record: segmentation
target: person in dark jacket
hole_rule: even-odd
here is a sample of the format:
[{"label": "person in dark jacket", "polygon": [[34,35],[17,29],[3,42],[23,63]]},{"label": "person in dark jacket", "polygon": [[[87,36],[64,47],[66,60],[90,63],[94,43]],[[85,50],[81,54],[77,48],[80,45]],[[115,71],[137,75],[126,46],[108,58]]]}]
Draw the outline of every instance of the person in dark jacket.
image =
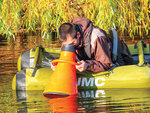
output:
[{"label": "person in dark jacket", "polygon": [[108,36],[105,31],[101,29],[94,26],[92,22],[89,19],[85,18],[79,17],[78,18],[74,18],[70,23],[65,23],[60,26],[59,31],[59,37],[61,42],[62,40],[62,45],[71,44],[75,45],[77,49],[76,50],[76,59],[78,64],[80,64],[75,68],[81,72],[87,70],[93,72],[103,72],[111,68],[113,64],[111,60],[110,41]]}]

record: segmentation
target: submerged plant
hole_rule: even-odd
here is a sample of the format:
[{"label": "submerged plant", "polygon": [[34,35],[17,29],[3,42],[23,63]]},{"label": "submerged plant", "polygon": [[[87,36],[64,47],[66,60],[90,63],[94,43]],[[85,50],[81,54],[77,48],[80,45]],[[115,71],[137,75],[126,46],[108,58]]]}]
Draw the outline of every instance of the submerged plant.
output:
[{"label": "submerged plant", "polygon": [[150,4],[149,0],[4,0],[0,1],[0,34],[5,35],[6,35],[7,38],[11,37],[15,37],[16,34],[21,31],[21,33],[24,32],[28,32],[30,31],[37,32],[37,30],[41,32],[42,37],[48,37],[49,32],[57,32],[60,25],[65,22],[69,22],[75,17],[86,17],[90,19],[94,24],[94,25],[99,27],[107,31],[107,32],[112,28],[116,28],[118,32],[122,35],[129,36],[134,40],[134,36],[139,36],[141,37],[145,35],[148,35],[150,30]]}]

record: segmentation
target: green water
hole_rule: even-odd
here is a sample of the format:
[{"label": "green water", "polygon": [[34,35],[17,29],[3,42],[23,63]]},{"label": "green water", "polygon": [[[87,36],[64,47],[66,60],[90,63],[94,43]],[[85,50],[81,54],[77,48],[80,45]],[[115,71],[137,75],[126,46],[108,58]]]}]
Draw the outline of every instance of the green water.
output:
[{"label": "green water", "polygon": [[79,91],[79,92],[78,96],[74,96],[70,97],[54,99],[49,99],[49,100],[43,97],[42,91],[12,91],[11,86],[12,81],[13,77],[17,71],[17,61],[18,57],[21,53],[38,45],[41,45],[45,47],[55,47],[60,46],[58,42],[52,41],[48,39],[41,39],[40,37],[36,36],[31,36],[29,35],[23,38],[18,36],[16,40],[10,40],[6,41],[5,39],[0,39],[0,113],[54,113],[52,112],[59,113],[107,113],[112,112],[116,113],[120,112],[131,113],[146,113],[150,112],[150,89],[107,89],[95,90]]}]

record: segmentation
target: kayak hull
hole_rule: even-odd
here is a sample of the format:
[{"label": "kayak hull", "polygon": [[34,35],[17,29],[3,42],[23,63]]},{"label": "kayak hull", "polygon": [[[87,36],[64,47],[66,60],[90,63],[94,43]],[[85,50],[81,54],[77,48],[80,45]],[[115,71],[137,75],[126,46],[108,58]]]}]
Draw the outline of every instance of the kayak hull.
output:
[{"label": "kayak hull", "polygon": [[[150,86],[150,44],[148,43],[144,45],[146,45],[144,48],[142,41],[137,43],[137,47],[136,49],[134,44],[127,45],[131,53],[134,60],[134,65],[118,66],[118,67],[114,65],[111,69],[105,72],[96,73],[92,73],[87,71],[83,72],[76,72],[78,89],[92,89],[113,88],[149,88]],[[51,62],[55,59],[59,58],[60,48],[47,48],[37,47],[22,53],[18,59],[18,71],[14,77],[12,83],[12,89],[17,90],[44,90],[45,87],[48,83],[51,76],[53,72],[51,68]],[[61,77],[61,72],[60,75]]]},{"label": "kayak hull", "polygon": [[134,65],[131,65],[127,66],[122,66],[114,68],[113,71],[111,71],[107,73],[91,74],[91,75],[87,73],[87,74],[85,73],[81,75],[81,74],[82,73],[78,74],[78,85],[79,89],[90,89],[97,88],[95,89],[110,88],[145,88],[150,87],[150,68],[146,66],[145,67],[141,67]]},{"label": "kayak hull", "polygon": [[[149,88],[150,86],[150,68],[147,66],[140,67],[136,65],[129,65],[127,66],[123,66],[115,67],[112,71],[108,71],[99,73],[92,73],[87,71],[83,72],[82,73],[77,71],[77,81],[78,89],[93,89],[112,88]],[[23,87],[22,89],[25,90],[44,90],[45,87],[49,81],[49,79],[53,72],[50,68],[51,67],[47,67],[45,68],[41,68],[36,71],[34,78],[31,73],[33,73],[34,69],[28,68],[27,68],[25,73],[26,75],[24,76],[25,82],[23,83],[22,81],[22,86],[20,84],[19,87]],[[12,85],[12,89],[16,90],[16,88],[18,84],[16,80],[17,76],[16,77],[17,73],[13,79]]]}]

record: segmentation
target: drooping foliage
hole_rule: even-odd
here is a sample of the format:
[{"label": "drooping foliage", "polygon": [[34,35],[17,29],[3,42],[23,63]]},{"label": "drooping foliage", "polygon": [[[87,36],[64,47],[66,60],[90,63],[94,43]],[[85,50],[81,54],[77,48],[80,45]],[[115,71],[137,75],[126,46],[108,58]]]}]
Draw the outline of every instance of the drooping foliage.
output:
[{"label": "drooping foliage", "polygon": [[148,0],[4,0],[0,1],[0,34],[4,35],[5,34],[7,38],[10,37],[15,37],[16,34],[21,31],[25,32],[32,31],[36,32],[37,30],[41,30],[41,34],[44,38],[49,32],[56,31],[57,31],[60,25],[65,22],[68,22],[75,17],[86,17],[90,19],[94,24],[94,25],[99,27],[107,31],[112,28],[116,28],[122,35],[127,34],[128,34],[133,40],[135,35],[137,35],[142,37],[144,35],[148,35],[150,30],[150,1]]}]

